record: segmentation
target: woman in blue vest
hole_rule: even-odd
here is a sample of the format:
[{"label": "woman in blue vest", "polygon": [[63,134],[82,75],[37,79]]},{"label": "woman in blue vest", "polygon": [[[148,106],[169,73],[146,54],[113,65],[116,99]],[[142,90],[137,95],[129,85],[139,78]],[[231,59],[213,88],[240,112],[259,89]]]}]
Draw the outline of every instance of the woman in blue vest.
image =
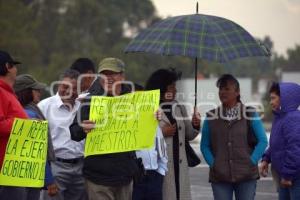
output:
[{"label": "woman in blue vest", "polygon": [[235,193],[235,200],[255,200],[256,183],[259,176],[257,164],[263,153],[267,145],[267,139],[263,125],[257,113],[253,109],[244,105],[240,99],[240,90],[239,83],[235,77],[229,74],[225,74],[220,77],[217,82],[217,86],[219,89],[219,98],[221,102],[220,106],[208,112],[202,128],[201,149],[203,155],[210,168],[209,177],[212,187],[214,198],[216,200],[232,200]]}]

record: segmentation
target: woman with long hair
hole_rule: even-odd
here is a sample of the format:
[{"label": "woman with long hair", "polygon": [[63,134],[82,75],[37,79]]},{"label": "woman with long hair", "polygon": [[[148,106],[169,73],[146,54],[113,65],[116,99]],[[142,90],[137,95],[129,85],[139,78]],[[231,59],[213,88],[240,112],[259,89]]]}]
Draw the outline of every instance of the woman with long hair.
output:
[{"label": "woman with long hair", "polygon": [[168,163],[168,171],[163,182],[163,200],[191,200],[191,195],[190,184],[186,154],[185,147],[185,140],[192,140],[199,134],[200,124],[200,113],[193,114],[192,121],[190,121],[185,107],[175,100],[176,94],[176,81],[180,78],[180,74],[171,69],[159,69],[150,76],[145,87],[146,90],[156,89],[160,89],[160,106],[163,111],[162,120],[159,122],[167,145]]}]

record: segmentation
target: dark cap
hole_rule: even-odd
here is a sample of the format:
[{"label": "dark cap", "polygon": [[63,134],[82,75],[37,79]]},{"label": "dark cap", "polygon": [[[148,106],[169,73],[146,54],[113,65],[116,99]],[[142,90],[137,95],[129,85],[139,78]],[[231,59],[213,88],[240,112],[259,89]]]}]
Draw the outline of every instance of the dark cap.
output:
[{"label": "dark cap", "polygon": [[9,63],[14,65],[19,64],[21,64],[21,62],[16,61],[13,59],[12,58],[9,53],[8,53],[4,51],[0,50],[0,64],[2,65],[6,63]]},{"label": "dark cap", "polygon": [[31,88],[32,89],[41,90],[39,89],[43,89],[47,86],[43,83],[41,83],[39,82],[30,75],[28,74],[23,74],[18,76],[17,75],[16,80],[14,85],[14,89],[16,93],[17,92],[27,89]]},{"label": "dark cap", "polygon": [[125,70],[125,65],[123,61],[117,58],[106,58],[102,60],[99,64],[98,73],[102,73],[101,72],[106,70],[116,72],[124,72]]}]

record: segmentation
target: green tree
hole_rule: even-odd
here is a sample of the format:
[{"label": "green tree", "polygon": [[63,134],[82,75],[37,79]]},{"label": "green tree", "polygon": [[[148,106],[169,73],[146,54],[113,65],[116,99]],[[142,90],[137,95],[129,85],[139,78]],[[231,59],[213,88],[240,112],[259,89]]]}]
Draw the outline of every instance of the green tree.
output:
[{"label": "green tree", "polygon": [[295,45],[295,48],[291,49],[291,48],[287,50],[287,57],[286,62],[282,67],[284,71],[300,71],[300,45]]},{"label": "green tree", "polygon": [[27,68],[35,66],[39,63],[39,59],[36,55],[39,49],[39,43],[34,36],[34,32],[37,26],[37,25],[33,19],[34,18],[33,13],[30,7],[26,6],[22,1],[14,0],[9,1],[1,0],[0,3],[0,48],[9,52],[17,59],[22,60],[23,66],[19,68],[19,71],[25,72]]},{"label": "green tree", "polygon": [[[88,0],[84,1],[80,0],[47,0],[40,2],[33,1],[30,3],[35,4],[34,10],[39,20],[39,26],[35,34],[42,46],[41,50],[42,64],[45,67],[39,71],[39,74],[43,74],[46,79],[50,81],[55,79],[60,71],[68,67],[75,58],[84,56],[89,57],[98,62],[101,59],[107,56],[111,56],[122,57],[123,53],[122,50],[128,41],[124,34],[125,28],[130,31],[136,31],[146,26],[151,23],[152,19],[156,19],[154,6],[150,0],[144,1],[130,0],[126,1],[110,0]],[[44,71],[47,71],[46,75]]]}]

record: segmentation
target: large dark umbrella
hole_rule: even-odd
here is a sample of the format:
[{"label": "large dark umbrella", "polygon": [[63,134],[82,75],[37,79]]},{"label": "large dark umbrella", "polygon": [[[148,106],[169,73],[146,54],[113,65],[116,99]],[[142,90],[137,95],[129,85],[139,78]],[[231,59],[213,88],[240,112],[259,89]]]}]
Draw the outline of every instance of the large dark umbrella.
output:
[{"label": "large dark umbrella", "polygon": [[179,55],[191,57],[195,59],[195,107],[197,103],[197,63],[198,59],[202,59],[222,63],[235,59],[244,57],[263,56],[269,56],[270,53],[264,46],[260,44],[243,28],[237,24],[227,19],[215,16],[200,14],[195,14],[193,15],[186,15],[171,17],[161,21],[140,32],[125,48],[125,52],[146,52],[164,55]]}]

